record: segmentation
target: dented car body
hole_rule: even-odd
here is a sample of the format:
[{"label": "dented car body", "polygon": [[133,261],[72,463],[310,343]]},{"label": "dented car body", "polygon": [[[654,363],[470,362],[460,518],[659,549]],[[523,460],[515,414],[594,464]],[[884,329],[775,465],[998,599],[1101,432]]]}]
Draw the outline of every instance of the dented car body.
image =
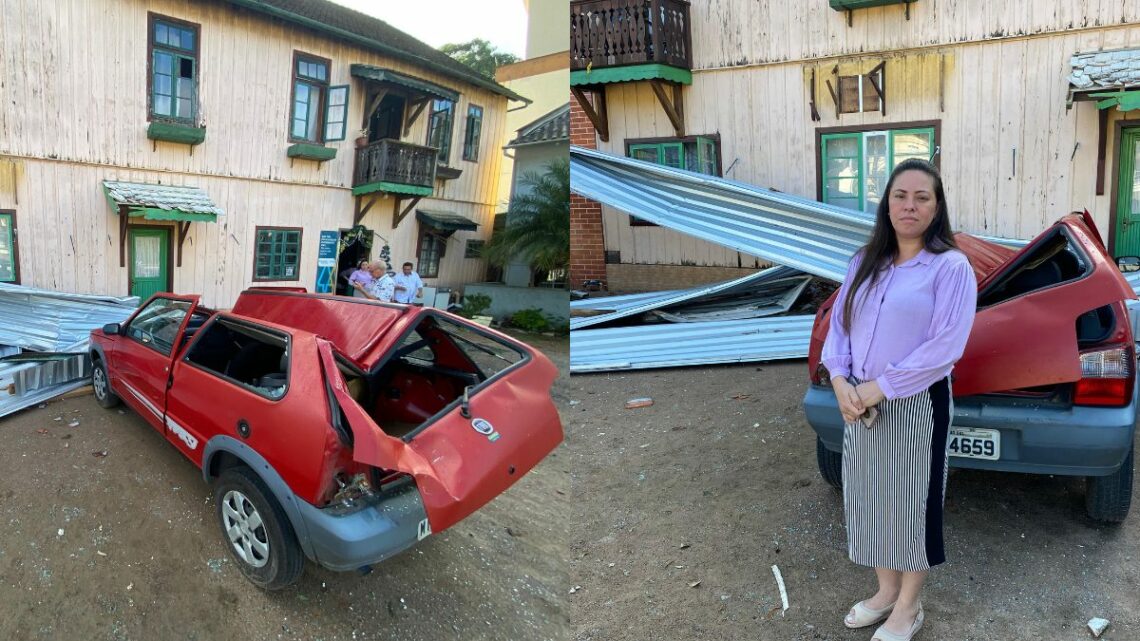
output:
[{"label": "dented car body", "polygon": [[[1088,213],[1065,216],[1018,252],[960,233],[958,246],[969,256],[978,280],[978,305],[974,325],[963,355],[951,374],[955,408],[949,444],[951,466],[1003,471],[1088,477],[1087,512],[1098,520],[1117,522],[1125,518],[1130,505],[1137,401],[1135,343],[1126,303],[1136,295],[1106,253],[1106,249]],[[804,400],[807,419],[817,434],[817,452],[821,473],[831,484],[840,485],[843,423],[830,384],[830,377],[819,362],[834,295],[820,308],[814,323],[809,358],[810,385]]]},{"label": "dented car body", "polygon": [[546,356],[507,336],[438,310],[281,290],[253,289],[243,292],[230,312],[217,312],[200,307],[196,296],[155,295],[124,323],[92,332],[93,381],[98,401],[106,406],[121,398],[202,470],[207,481],[214,484],[220,525],[243,572],[256,583],[277,589],[298,579],[304,556],[331,570],[349,570],[383,560],[455,524],[504,491],[551,452],[562,440],[561,422],[548,392],[558,372]]}]

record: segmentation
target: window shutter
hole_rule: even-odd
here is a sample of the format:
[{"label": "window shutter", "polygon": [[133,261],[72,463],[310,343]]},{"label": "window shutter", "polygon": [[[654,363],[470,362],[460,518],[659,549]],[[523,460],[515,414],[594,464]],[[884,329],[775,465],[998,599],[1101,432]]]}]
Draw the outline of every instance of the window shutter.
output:
[{"label": "window shutter", "polygon": [[341,85],[329,87],[329,97],[325,123],[325,141],[333,141],[344,140],[346,136],[347,108],[349,89],[349,85]]}]

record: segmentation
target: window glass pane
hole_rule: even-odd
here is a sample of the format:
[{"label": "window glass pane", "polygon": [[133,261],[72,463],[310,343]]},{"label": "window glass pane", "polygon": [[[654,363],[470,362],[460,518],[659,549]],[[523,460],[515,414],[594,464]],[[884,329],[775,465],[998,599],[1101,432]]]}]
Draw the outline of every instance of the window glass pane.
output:
[{"label": "window glass pane", "polygon": [[172,115],[172,105],[171,98],[166,96],[160,96],[156,95],[154,101],[154,112],[158,115],[165,115],[169,116]]},{"label": "window glass pane", "polygon": [[168,29],[166,25],[160,22],[155,22],[155,42],[161,44],[168,44]]},{"label": "window glass pane", "polygon": [[10,214],[0,214],[0,282],[14,282],[16,270],[14,244],[14,236],[12,228],[12,222],[13,216]]},{"label": "window glass pane", "polygon": [[190,303],[186,301],[173,300],[160,298],[155,300],[144,308],[129,325],[126,332],[127,336],[146,344],[151,345],[165,354],[170,352],[179,327],[189,311]]},{"label": "window glass pane", "polygon": [[829,157],[826,164],[826,173],[827,177],[832,178],[836,177],[851,178],[858,176],[857,160],[854,158],[839,158]]},{"label": "window glass pane", "polygon": [[182,30],[181,43],[184,48],[188,50],[193,50],[194,46],[194,39],[193,32],[189,30]]},{"label": "window glass pane", "polygon": [[932,134],[925,132],[907,132],[905,133],[894,133],[893,138],[893,152],[895,165],[908,158],[920,158],[926,160],[930,159]]},{"label": "window glass pane", "polygon": [[295,86],[296,86],[296,99],[300,102],[307,102],[309,95],[309,86],[306,84],[301,82],[297,82]]},{"label": "window glass pane", "polygon": [[659,155],[659,150],[657,146],[637,146],[635,147],[631,147],[630,156],[636,159],[648,162],[658,163]]},{"label": "window glass pane", "polygon": [[273,230],[263,229],[257,231],[257,239],[255,259],[255,278],[266,280],[273,279],[288,279],[293,280],[297,278],[299,267],[299,255],[301,232],[297,230]]},{"label": "window glass pane", "polygon": [[181,47],[181,30],[174,28],[170,28],[168,31],[168,44],[173,47]]},{"label": "window glass pane", "polygon": [[849,157],[853,158],[858,157],[859,152],[860,140],[858,136],[847,136],[839,138],[830,138],[824,140],[826,155],[829,158],[842,157]]},{"label": "window glass pane", "polygon": [[173,76],[173,55],[159,51],[154,51],[154,63],[153,70],[155,74],[162,74],[170,76]]},{"label": "window glass pane", "polygon": [[172,85],[170,76],[156,73],[154,80],[154,93],[167,96],[172,95]]},{"label": "window glass pane", "polygon": [[839,199],[851,197],[857,198],[859,193],[858,188],[858,178],[831,178],[827,180],[827,188],[828,202],[834,202],[834,199]]},{"label": "window glass pane", "polygon": [[319,141],[318,129],[320,124],[318,119],[320,100],[320,90],[316,88],[312,88],[309,93],[309,101],[308,116],[305,139],[312,141]]},{"label": "window glass pane", "polygon": [[864,210],[871,213],[876,211],[889,177],[887,146],[887,132],[874,132],[865,135],[864,170],[865,199]]},{"label": "window glass pane", "polygon": [[679,144],[668,144],[663,146],[663,164],[670,167],[677,168],[685,168],[685,163],[683,153],[683,147]]}]

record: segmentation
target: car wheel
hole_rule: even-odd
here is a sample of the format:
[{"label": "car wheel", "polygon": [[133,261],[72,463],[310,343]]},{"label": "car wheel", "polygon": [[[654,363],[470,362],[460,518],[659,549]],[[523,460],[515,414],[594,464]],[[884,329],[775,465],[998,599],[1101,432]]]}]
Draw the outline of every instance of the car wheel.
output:
[{"label": "car wheel", "polygon": [[92,372],[92,385],[97,403],[104,408],[111,408],[120,404],[121,400],[111,389],[109,378],[102,360],[95,360]]},{"label": "car wheel", "polygon": [[826,448],[821,439],[817,438],[817,462],[821,475],[825,481],[834,487],[842,489],[842,454],[830,450]]},{"label": "car wheel", "polygon": [[1123,522],[1129,512],[1132,495],[1134,458],[1134,450],[1130,450],[1121,467],[1117,472],[1106,476],[1088,477],[1086,484],[1086,510],[1088,515],[1095,520],[1113,523]]},{"label": "car wheel", "polygon": [[304,558],[292,527],[285,513],[261,479],[248,467],[234,467],[224,471],[214,484],[213,494],[218,521],[224,538],[241,572],[252,582],[260,587],[271,590],[282,589],[296,582],[302,574]]}]

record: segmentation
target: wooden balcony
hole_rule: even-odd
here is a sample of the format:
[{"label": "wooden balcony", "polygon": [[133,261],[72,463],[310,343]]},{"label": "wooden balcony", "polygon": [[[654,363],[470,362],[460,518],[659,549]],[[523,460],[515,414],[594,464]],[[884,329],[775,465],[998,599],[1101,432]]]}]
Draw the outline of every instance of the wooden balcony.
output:
[{"label": "wooden balcony", "polygon": [[[570,59],[572,72],[595,72],[617,67],[650,66],[662,66],[690,72],[692,68],[691,34],[689,13],[690,9],[688,0],[572,0],[570,4]],[[648,79],[642,72],[641,77],[634,77],[627,80]]]},{"label": "wooden balcony", "polygon": [[416,196],[428,196],[432,194],[436,173],[438,149],[406,143],[391,139],[384,139],[356,149],[355,166],[353,184],[353,194],[358,195],[376,192],[383,192]]}]

